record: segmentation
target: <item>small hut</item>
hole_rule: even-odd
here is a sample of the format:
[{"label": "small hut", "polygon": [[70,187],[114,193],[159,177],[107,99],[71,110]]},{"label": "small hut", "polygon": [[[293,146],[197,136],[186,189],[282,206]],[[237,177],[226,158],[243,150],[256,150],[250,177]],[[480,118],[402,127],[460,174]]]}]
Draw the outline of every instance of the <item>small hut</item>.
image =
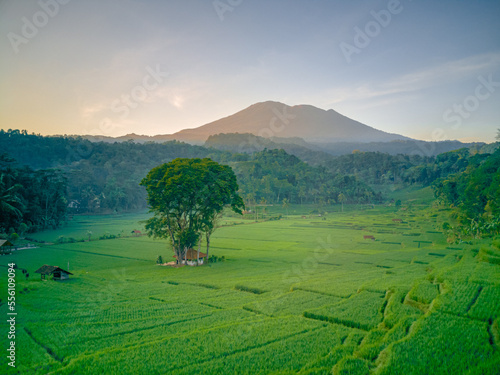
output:
[{"label": "small hut", "polygon": [[69,279],[69,275],[74,275],[68,271],[67,271],[56,266],[45,265],[36,270],[35,273],[39,273],[41,274],[41,278],[42,280],[46,279],[47,276],[51,276],[52,274],[52,279],[55,280],[64,280]]},{"label": "small hut", "polygon": [[[199,255],[199,262],[197,262],[198,258],[198,252],[195,250],[191,248],[192,249],[188,249],[187,253],[185,257],[186,258],[181,259],[181,263],[183,264],[185,263],[184,259],[188,260],[186,261],[187,265],[193,266],[198,265],[202,265],[204,262],[204,258],[206,258],[207,254],[200,252]],[[173,257],[177,259],[177,255],[173,255],[175,256]]]},{"label": "small hut", "polygon": [[12,252],[12,249],[14,245],[9,241],[5,240],[0,240],[0,255],[9,254]]}]

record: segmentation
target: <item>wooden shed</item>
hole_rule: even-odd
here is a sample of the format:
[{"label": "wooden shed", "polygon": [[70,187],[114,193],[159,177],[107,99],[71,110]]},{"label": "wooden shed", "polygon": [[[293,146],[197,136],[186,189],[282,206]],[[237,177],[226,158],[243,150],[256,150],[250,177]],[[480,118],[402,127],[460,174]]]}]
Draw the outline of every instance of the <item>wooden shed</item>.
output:
[{"label": "wooden shed", "polygon": [[12,252],[13,248],[14,245],[9,241],[7,240],[0,240],[0,255],[9,254]]},{"label": "wooden shed", "polygon": [[55,280],[64,280],[69,279],[69,275],[74,275],[68,271],[65,270],[60,268],[61,267],[46,265],[44,265],[34,272],[36,273],[40,273],[41,274],[41,278],[42,280],[46,279],[47,276],[51,276],[52,274],[52,279]]},{"label": "wooden shed", "polygon": [[[199,255],[199,263],[197,263],[198,258],[198,254],[197,251],[191,248],[190,250],[189,248],[186,255],[187,265],[193,266],[198,265],[202,265],[204,262],[204,258],[206,258],[207,254],[200,252]],[[184,259],[185,258],[181,259],[181,263],[184,263]],[[176,254],[175,256],[174,254],[174,258],[177,258]]]}]

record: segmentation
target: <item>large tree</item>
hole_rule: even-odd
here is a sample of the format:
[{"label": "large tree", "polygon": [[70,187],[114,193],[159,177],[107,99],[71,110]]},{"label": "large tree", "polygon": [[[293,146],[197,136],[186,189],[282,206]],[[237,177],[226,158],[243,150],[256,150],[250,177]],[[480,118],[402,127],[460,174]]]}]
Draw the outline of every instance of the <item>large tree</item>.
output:
[{"label": "large tree", "polygon": [[218,216],[227,205],[234,211],[241,214],[244,204],[238,193],[238,186],[235,175],[229,166],[221,165],[207,158],[201,159],[179,158],[152,169],[140,184],[146,187],[150,209],[155,215],[147,221],[146,227],[148,235],[159,238],[169,238],[178,262],[185,257],[187,250],[194,247],[204,232],[206,236],[208,246],[211,233],[215,230],[215,222]]}]

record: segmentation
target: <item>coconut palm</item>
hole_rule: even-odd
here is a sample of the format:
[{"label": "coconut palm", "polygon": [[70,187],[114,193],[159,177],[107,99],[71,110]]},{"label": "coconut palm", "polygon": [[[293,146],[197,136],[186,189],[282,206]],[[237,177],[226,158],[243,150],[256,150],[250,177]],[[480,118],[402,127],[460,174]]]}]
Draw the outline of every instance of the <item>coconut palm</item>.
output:
[{"label": "coconut palm", "polygon": [[288,214],[289,200],[287,198],[283,198],[282,202],[283,204],[283,206],[286,210],[286,215],[288,219]]},{"label": "coconut palm", "polygon": [[17,207],[22,207],[22,203],[19,197],[16,193],[18,189],[22,187],[22,186],[18,184],[8,187],[5,181],[6,176],[3,172],[0,176],[0,212],[4,213],[6,216],[10,214],[18,217],[22,217],[22,211]]},{"label": "coconut palm", "polygon": [[347,200],[347,197],[342,193],[341,192],[338,196],[338,201],[341,203],[342,207],[342,213],[343,211],[343,206],[344,202],[348,201]]}]

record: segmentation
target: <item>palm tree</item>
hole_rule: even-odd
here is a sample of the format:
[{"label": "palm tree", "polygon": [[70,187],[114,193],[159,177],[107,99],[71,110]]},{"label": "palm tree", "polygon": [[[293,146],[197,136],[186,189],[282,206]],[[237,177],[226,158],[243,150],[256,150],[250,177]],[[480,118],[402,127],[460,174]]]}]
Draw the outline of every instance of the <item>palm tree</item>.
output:
[{"label": "palm tree", "polygon": [[343,205],[346,200],[347,202],[347,200],[346,196],[342,193],[341,192],[338,196],[338,201],[341,202],[342,208],[342,213],[343,211]]},{"label": "palm tree", "polygon": [[11,214],[18,217],[22,217],[22,212],[18,207],[22,208],[22,203],[19,196],[16,193],[17,190],[22,187],[19,183],[8,188],[5,180],[5,176],[6,176],[3,172],[0,176],[0,211],[7,214]]},{"label": "palm tree", "polygon": [[262,196],[260,203],[260,204],[262,207],[262,219],[264,219],[265,211],[267,203],[267,200],[263,197]]},{"label": "palm tree", "polygon": [[283,198],[282,203],[283,201],[283,206],[286,210],[286,213],[288,219],[288,214],[289,200],[287,198]]}]

